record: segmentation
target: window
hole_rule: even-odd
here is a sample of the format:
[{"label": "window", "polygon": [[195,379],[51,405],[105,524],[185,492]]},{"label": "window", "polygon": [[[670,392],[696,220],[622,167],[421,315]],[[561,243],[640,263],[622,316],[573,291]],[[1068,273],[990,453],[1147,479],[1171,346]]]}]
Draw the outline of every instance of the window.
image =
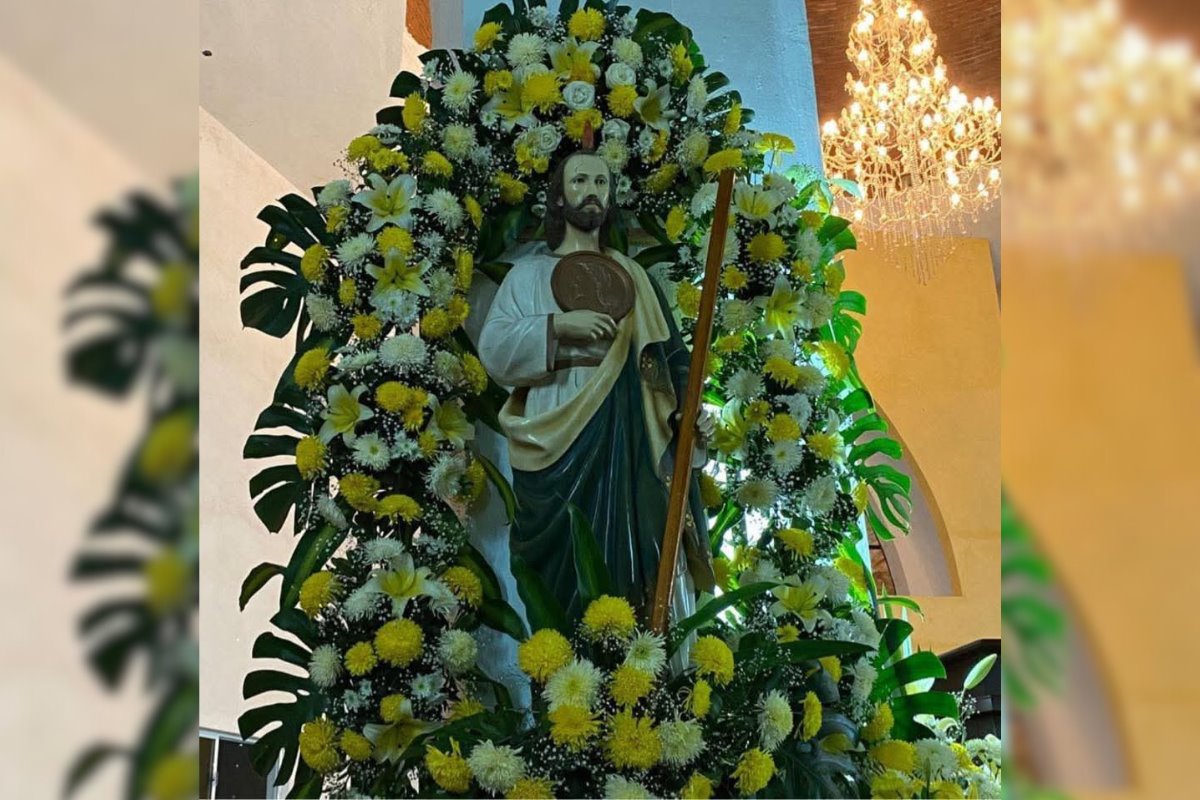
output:
[{"label": "window", "polygon": [[200,778],[201,798],[212,800],[228,798],[262,798],[266,800],[272,800],[286,796],[285,787],[276,787],[272,785],[278,770],[277,764],[267,776],[261,776],[255,770],[250,759],[251,746],[255,740],[244,742],[238,735],[200,729],[200,749],[201,773]]}]

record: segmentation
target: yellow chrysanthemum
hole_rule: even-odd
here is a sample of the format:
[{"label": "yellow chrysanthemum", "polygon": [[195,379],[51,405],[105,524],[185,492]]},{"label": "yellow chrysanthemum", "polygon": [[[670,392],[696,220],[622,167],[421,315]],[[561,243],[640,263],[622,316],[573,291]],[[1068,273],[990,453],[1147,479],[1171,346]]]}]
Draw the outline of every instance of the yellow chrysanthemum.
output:
[{"label": "yellow chrysanthemum", "polygon": [[510,800],[554,800],[553,786],[549,778],[540,778],[522,777],[517,780],[506,796]]},{"label": "yellow chrysanthemum", "polygon": [[490,50],[500,38],[503,30],[502,24],[495,22],[487,22],[478,28],[475,32],[473,38],[473,42],[475,51],[480,52]]},{"label": "yellow chrysanthemum", "polygon": [[907,774],[911,773],[915,765],[915,751],[913,745],[905,741],[893,740],[886,740],[873,745],[869,750],[869,756],[882,767]]},{"label": "yellow chrysanthemum", "polygon": [[613,88],[607,98],[608,107],[612,114],[620,118],[625,119],[631,116],[635,109],[635,101],[639,98],[635,86],[627,85],[622,85]]},{"label": "yellow chrysanthemum", "polygon": [[450,721],[468,718],[484,712],[485,708],[481,702],[473,698],[465,698],[452,704],[449,715]]},{"label": "yellow chrysanthemum", "polygon": [[773,356],[767,360],[764,366],[764,373],[784,387],[794,388],[800,380],[801,372],[799,366],[779,356]]},{"label": "yellow chrysanthemum", "polygon": [[862,738],[869,742],[874,742],[882,739],[890,733],[894,723],[894,717],[889,704],[883,703],[878,706],[872,718],[862,729]]},{"label": "yellow chrysanthemum", "polygon": [[402,667],[408,666],[420,655],[423,645],[423,632],[418,624],[408,619],[400,619],[388,622],[377,631],[374,642],[375,649],[380,659],[389,664]]},{"label": "yellow chrysanthemum", "polygon": [[349,210],[347,206],[342,205],[338,205],[329,209],[327,213],[326,228],[326,232],[331,233],[337,232],[341,230],[348,218]]},{"label": "yellow chrysanthemum", "polygon": [[420,518],[423,512],[419,503],[411,497],[403,494],[391,494],[385,496],[378,501],[375,508],[375,515],[391,519],[399,518],[408,523]]},{"label": "yellow chrysanthemum", "polygon": [[694,643],[691,652],[691,663],[696,665],[698,675],[710,677],[721,686],[728,684],[732,680],[734,673],[734,658],[731,651],[724,641],[715,636],[710,635],[701,637]]},{"label": "yellow chrysanthemum", "polygon": [[453,165],[444,155],[439,152],[431,150],[425,153],[422,159],[422,171],[426,174],[438,177],[450,177],[453,173]]},{"label": "yellow chrysanthemum", "polygon": [[295,453],[296,464],[302,478],[310,480],[321,474],[326,466],[326,445],[316,436],[306,436],[297,442]]},{"label": "yellow chrysanthemum", "polygon": [[738,170],[744,166],[743,154],[741,150],[736,148],[732,148],[719,151],[709,156],[704,163],[704,171],[710,175],[715,175],[726,169]]},{"label": "yellow chrysanthemum", "polygon": [[328,571],[320,571],[309,576],[302,584],[299,596],[299,603],[301,608],[310,618],[314,617],[326,606],[339,596],[341,589],[341,585],[336,575]]},{"label": "yellow chrysanthemum", "polygon": [[376,501],[374,496],[380,487],[379,482],[376,478],[360,473],[349,473],[339,479],[339,493],[354,509],[361,511],[373,511]]},{"label": "yellow chrysanthemum", "polygon": [[866,510],[869,500],[869,485],[865,482],[858,482],[851,491],[851,496],[857,513],[861,515]]},{"label": "yellow chrysanthemum", "polygon": [[852,585],[861,591],[866,591],[867,583],[862,565],[858,561],[845,556],[840,556],[835,562],[835,568],[848,577]]},{"label": "yellow chrysanthemum", "polygon": [[367,158],[376,151],[382,148],[382,144],[376,136],[372,135],[365,135],[356,137],[352,140],[347,147],[347,156],[351,161],[355,161]]},{"label": "yellow chrysanthemum", "polygon": [[794,441],[798,440],[802,434],[800,426],[796,419],[787,413],[780,413],[772,417],[766,428],[766,435],[771,442]]},{"label": "yellow chrysanthemum", "polygon": [[338,296],[340,304],[344,307],[348,307],[354,304],[357,298],[357,284],[355,280],[351,278],[343,278],[339,284],[338,291]]},{"label": "yellow chrysanthemum", "polygon": [[690,78],[694,69],[693,63],[688,53],[687,47],[681,43],[677,43],[672,48],[670,52],[670,57],[672,68],[672,76],[675,83],[680,84],[687,82]]},{"label": "yellow chrysanthemum", "polygon": [[631,707],[648,694],[653,686],[653,676],[649,673],[630,665],[622,665],[614,671],[610,688],[611,695],[619,706],[627,708]]},{"label": "yellow chrysanthemum", "polygon": [[523,84],[522,93],[522,100],[530,106],[536,108],[544,113],[549,111],[562,102],[562,96],[558,76],[553,73],[548,72],[530,75]]},{"label": "yellow chrysanthemum", "polygon": [[382,173],[390,170],[407,171],[410,165],[408,157],[403,153],[386,148],[379,148],[371,153],[367,160],[375,171]]},{"label": "yellow chrysanthemum", "polygon": [[556,744],[575,750],[582,750],[598,732],[600,726],[592,712],[584,708],[573,705],[563,705],[549,712],[548,717],[551,723],[550,736]]},{"label": "yellow chrysanthemum", "polygon": [[464,477],[469,487],[466,491],[464,497],[469,502],[473,502],[479,499],[483,494],[487,487],[487,474],[482,462],[478,460],[474,460],[467,468]]},{"label": "yellow chrysanthemum", "polygon": [[411,705],[407,698],[400,694],[394,694],[383,697],[380,703],[380,716],[385,723],[393,724],[399,721],[403,718],[411,715]]},{"label": "yellow chrysanthemum", "polygon": [[954,752],[957,759],[957,765],[959,769],[970,771],[978,771],[979,767],[975,765],[969,752],[964,745],[958,742],[953,742],[949,745]]},{"label": "yellow chrysanthemum", "polygon": [[293,375],[296,384],[303,389],[311,391],[322,388],[330,366],[330,355],[327,347],[318,347],[305,352],[298,360]]},{"label": "yellow chrysanthemum", "polygon": [[658,168],[646,181],[646,190],[653,194],[660,194],[668,190],[675,181],[680,171],[680,167],[678,163],[670,162]]},{"label": "yellow chrysanthemum", "polygon": [[781,626],[776,629],[776,637],[778,642],[783,643],[787,643],[794,642],[799,640],[799,629],[794,625],[789,624]]},{"label": "yellow chrysanthemum", "polygon": [[700,773],[693,773],[682,788],[680,794],[681,800],[708,800],[712,797],[714,789],[713,781],[706,776]]},{"label": "yellow chrysanthemum", "polygon": [[795,528],[789,528],[778,531],[775,535],[776,540],[787,547],[802,558],[811,558],[814,552],[814,541],[811,532]]},{"label": "yellow chrysanthemum", "polygon": [[777,261],[786,253],[786,244],[780,235],[774,233],[760,232],[749,241],[748,250],[751,260],[758,263],[765,263]]},{"label": "yellow chrysanthemum", "polygon": [[850,367],[850,359],[844,348],[835,341],[828,340],[815,343],[814,348],[836,381],[841,380],[848,374]]},{"label": "yellow chrysanthemum", "polygon": [[808,435],[806,441],[810,450],[819,457],[826,460],[833,460],[839,453],[843,443],[841,435],[835,434],[828,434],[821,432],[815,432]]},{"label": "yellow chrysanthemum", "polygon": [[826,293],[835,298],[840,294],[842,284],[845,277],[845,270],[839,261],[826,266],[823,270],[823,277],[826,284]]},{"label": "yellow chrysanthemum", "polygon": [[719,486],[714,478],[706,473],[700,472],[698,480],[702,503],[707,509],[717,508],[723,504],[723,498]]},{"label": "yellow chrysanthemum", "polygon": [[444,308],[434,308],[425,314],[420,321],[420,333],[429,340],[437,340],[448,336],[454,329],[450,316]]},{"label": "yellow chrysanthemum", "polygon": [[725,136],[733,136],[740,130],[743,117],[742,107],[740,102],[735,101],[727,113],[724,121],[723,132]]},{"label": "yellow chrysanthemum", "polygon": [[484,91],[486,95],[490,97],[501,91],[506,91],[511,89],[513,85],[513,76],[510,70],[494,70],[486,73],[484,77]]},{"label": "yellow chrysanthemum", "polygon": [[798,733],[800,740],[808,740],[814,737],[820,729],[823,718],[822,705],[816,694],[810,691],[806,694],[803,706],[803,718]]},{"label": "yellow chrysanthemum", "polygon": [[686,318],[694,319],[698,317],[702,292],[701,288],[687,281],[683,281],[678,285],[676,293],[676,301],[681,313]]},{"label": "yellow chrysanthemum", "polygon": [[483,219],[483,211],[477,199],[470,195],[466,195],[463,200],[464,206],[474,226],[478,229],[481,227]]},{"label": "yellow chrysanthemum", "polygon": [[632,634],[636,625],[636,619],[633,608],[628,601],[623,598],[603,595],[590,603],[583,616],[582,623],[585,635],[593,641],[601,639],[626,639]]},{"label": "yellow chrysanthemum", "polygon": [[666,153],[670,138],[670,132],[667,130],[661,130],[656,133],[646,157],[647,163],[656,163],[661,160]]},{"label": "yellow chrysanthemum", "polygon": [[415,132],[420,130],[427,116],[427,106],[420,93],[414,91],[406,97],[402,112],[402,120],[405,127],[408,131]]},{"label": "yellow chrysanthemum", "polygon": [[324,774],[336,769],[341,760],[336,746],[338,731],[335,725],[329,720],[323,718],[304,723],[299,736],[299,749],[302,760],[317,773]]},{"label": "yellow chrysanthemum", "polygon": [[512,205],[519,203],[523,200],[529,189],[527,184],[507,172],[498,172],[495,177],[495,182],[499,190],[500,198],[503,202]]},{"label": "yellow chrysanthemum", "polygon": [[354,731],[347,730],[342,733],[340,740],[340,749],[353,761],[363,761],[371,756],[373,749],[371,741],[364,736]]},{"label": "yellow chrysanthemum", "polygon": [[456,288],[465,291],[469,290],[472,283],[475,263],[472,251],[464,247],[456,248],[454,253],[455,281]]},{"label": "yellow chrysanthemum", "polygon": [[582,142],[585,126],[590,123],[594,132],[599,131],[603,123],[603,119],[600,111],[594,108],[590,108],[575,111],[564,119],[564,129],[568,137],[575,142]]},{"label": "yellow chrysanthemum", "polygon": [[670,241],[674,242],[678,242],[685,229],[687,221],[687,216],[685,211],[682,206],[677,205],[672,207],[668,213],[665,223],[665,232]]},{"label": "yellow chrysanthemum", "polygon": [[457,794],[464,793],[469,789],[472,777],[468,763],[462,755],[458,742],[452,739],[450,752],[443,752],[430,745],[426,745],[425,765],[437,785],[445,791]]},{"label": "yellow chrysanthemum", "polygon": [[743,333],[727,334],[717,339],[713,346],[715,351],[719,353],[726,354],[736,353],[741,351],[745,345],[745,339]]},{"label": "yellow chrysanthemum", "polygon": [[482,393],[487,389],[489,380],[487,372],[478,358],[471,354],[465,354],[462,358],[464,378],[468,391],[472,394],[477,395]]},{"label": "yellow chrysanthemum", "polygon": [[414,241],[411,233],[406,229],[395,226],[387,226],[377,234],[376,241],[379,252],[386,255],[390,251],[395,250],[402,256],[406,257],[411,254],[414,248]]},{"label": "yellow chrysanthemum", "polygon": [[739,793],[744,796],[749,796],[757,793],[767,786],[774,776],[776,769],[772,756],[766,753],[759,748],[753,748],[743,754],[731,776],[735,779]]},{"label": "yellow chrysanthemum", "polygon": [[711,706],[711,686],[705,679],[697,679],[694,684],[690,699],[690,711],[695,717],[700,718],[706,716]]},{"label": "yellow chrysanthemum", "polygon": [[459,599],[472,608],[478,608],[483,599],[483,588],[479,577],[469,568],[462,566],[453,566],[446,570],[441,577],[442,582],[446,584]]},{"label": "yellow chrysanthemum", "polygon": [[737,291],[745,287],[748,283],[748,277],[746,273],[736,266],[730,265],[723,270],[721,281],[723,286],[733,291]]},{"label": "yellow chrysanthemum", "polygon": [[418,446],[420,450],[424,455],[429,456],[436,452],[439,444],[437,437],[430,431],[423,431],[418,438]]},{"label": "yellow chrysanthemum", "polygon": [[900,774],[892,772],[883,772],[872,777],[870,785],[872,798],[891,799],[901,800],[913,797],[914,793],[911,780]]},{"label": "yellow chrysanthemum", "polygon": [[962,787],[956,782],[944,780],[939,780],[930,784],[929,789],[929,797],[933,800],[963,800],[965,797]]},{"label": "yellow chrysanthemum", "polygon": [[373,314],[357,314],[352,319],[352,323],[354,335],[362,341],[366,342],[374,340],[382,333],[383,323],[378,317]]},{"label": "yellow chrysanthemum", "polygon": [[344,657],[344,663],[348,672],[353,676],[358,677],[365,675],[375,668],[378,662],[375,652],[370,642],[360,642],[349,648]]},{"label": "yellow chrysanthemum", "polygon": [[447,304],[447,313],[456,326],[463,324],[469,315],[470,310],[470,306],[464,295],[453,295]]},{"label": "yellow chrysanthemum", "polygon": [[585,41],[595,41],[601,38],[605,30],[606,25],[604,15],[600,10],[591,8],[579,9],[571,15],[568,24],[568,31],[572,37]]},{"label": "yellow chrysanthemum", "polygon": [[718,556],[713,559],[714,582],[724,591],[728,591],[729,580],[731,573],[731,566],[727,558],[723,556]]},{"label": "yellow chrysanthemum", "polygon": [[538,682],[545,682],[559,669],[569,663],[575,656],[568,640],[558,631],[551,629],[543,629],[536,632],[525,641],[518,646],[518,664],[525,673]]},{"label": "yellow chrysanthemum", "polygon": [[143,575],[146,586],[146,601],[151,610],[160,616],[170,614],[182,608],[188,600],[193,584],[190,574],[192,567],[175,549],[168,549],[149,559],[143,567]]},{"label": "yellow chrysanthemum", "polygon": [[802,260],[796,260],[792,262],[790,269],[791,275],[805,282],[812,281],[813,275],[811,265]]},{"label": "yellow chrysanthemum", "polygon": [[662,746],[660,736],[651,719],[640,717],[634,717],[630,711],[624,711],[610,717],[611,731],[606,744],[607,753],[611,762],[618,768],[647,769],[655,765],[661,758]]}]

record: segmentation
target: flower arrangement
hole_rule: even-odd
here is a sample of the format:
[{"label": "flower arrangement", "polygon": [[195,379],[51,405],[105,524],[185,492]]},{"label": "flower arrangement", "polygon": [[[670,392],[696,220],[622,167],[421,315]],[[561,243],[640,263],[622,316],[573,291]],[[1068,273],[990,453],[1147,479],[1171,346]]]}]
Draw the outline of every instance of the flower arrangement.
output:
[{"label": "flower arrangement", "polygon": [[[273,336],[296,335],[297,349],[244,454],[273,460],[249,485],[259,517],[274,532],[291,516],[300,540],[288,565],[262,564],[245,579],[242,605],[276,575],[282,578],[276,626],[294,639],[263,633],[253,653],[303,668],[307,675],[265,669],[246,676],[245,696],[285,690],[295,701],[254,707],[240,718],[244,737],[262,733],[253,757],[264,773],[282,755],[281,781],[295,775],[294,795],[640,796],[859,796],[884,771],[863,732],[888,708],[888,742],[934,736],[919,715],[957,716],[956,698],[943,692],[903,693],[907,683],[946,673],[930,654],[906,655],[907,622],[877,619],[874,584],[856,546],[862,519],[885,538],[906,525],[908,479],[870,456],[899,457],[899,445],[882,434],[886,429],[853,365],[864,298],[842,290],[841,252],[855,245],[847,221],[834,215],[835,191],[854,191],[853,185],[774,167],[790,140],[746,128],[753,115],[721,73],[709,72],[688,30],[667,14],[565,0],[556,14],[535,0],[489,10],[469,49],[426,53],[423,74],[400,73],[391,90],[404,104],[380,112],[377,125],[346,148],[349,177],[314,189],[315,204],[291,194],[259,214],[272,233],[244,259],[242,320]],[[698,317],[701,267],[712,225],[718,172],[738,173],[705,400],[722,419],[702,483],[719,585],[666,639],[646,630],[626,600],[607,595],[603,563],[580,564],[581,591],[590,602],[578,627],[569,630],[548,604],[526,598],[528,626],[504,600],[496,577],[467,540],[465,522],[485,492],[498,491],[512,513],[515,500],[501,473],[472,446],[476,421],[493,426],[505,393],[487,377],[463,328],[471,311],[468,294],[476,276],[504,277],[503,253],[540,224],[550,166],[578,147],[588,126],[597,132],[597,152],[613,167],[620,209],[608,244],[628,253],[635,226],[654,241],[633,254],[665,291],[687,337]],[[474,632],[484,624],[520,640],[518,662],[534,688],[532,708],[515,708],[506,690],[478,668]]]}]

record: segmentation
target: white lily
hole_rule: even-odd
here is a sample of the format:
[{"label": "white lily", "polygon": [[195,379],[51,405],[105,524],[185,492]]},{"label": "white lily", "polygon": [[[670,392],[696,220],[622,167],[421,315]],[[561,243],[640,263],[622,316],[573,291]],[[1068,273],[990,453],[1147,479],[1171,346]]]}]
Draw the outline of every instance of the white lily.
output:
[{"label": "white lily", "polygon": [[410,175],[399,175],[389,183],[380,175],[373,173],[367,178],[373,188],[361,190],[354,195],[353,201],[367,207],[373,214],[367,225],[367,231],[375,231],[390,223],[406,228],[411,226],[417,188],[416,178]]}]

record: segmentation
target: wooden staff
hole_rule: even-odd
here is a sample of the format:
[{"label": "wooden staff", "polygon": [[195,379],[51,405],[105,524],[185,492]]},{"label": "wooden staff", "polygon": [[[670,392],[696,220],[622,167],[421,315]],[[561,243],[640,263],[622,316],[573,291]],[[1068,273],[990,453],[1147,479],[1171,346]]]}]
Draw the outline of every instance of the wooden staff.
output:
[{"label": "wooden staff", "polygon": [[697,325],[694,332],[687,387],[678,429],[678,439],[665,528],[662,543],[655,594],[651,617],[652,628],[658,633],[666,633],[685,510],[687,503],[696,425],[701,402],[707,362],[711,343],[713,318],[724,253],[734,175],[732,170],[726,169],[719,175],[717,200],[708,251]]}]

